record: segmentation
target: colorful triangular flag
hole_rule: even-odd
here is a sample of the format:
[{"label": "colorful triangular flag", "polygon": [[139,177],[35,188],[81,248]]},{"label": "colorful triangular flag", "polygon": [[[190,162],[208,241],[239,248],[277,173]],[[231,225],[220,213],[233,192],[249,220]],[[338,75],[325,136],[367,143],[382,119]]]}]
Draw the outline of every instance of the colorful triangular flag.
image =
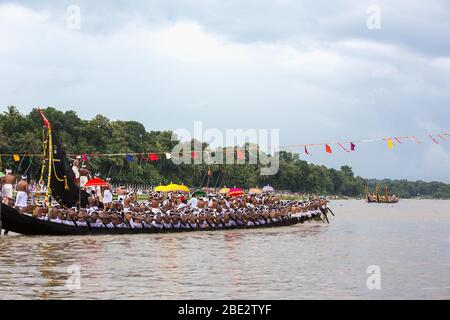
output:
[{"label": "colorful triangular flag", "polygon": [[394,147],[394,144],[392,139],[389,139],[387,140],[388,144],[388,148],[391,149]]},{"label": "colorful triangular flag", "polygon": [[351,151],[355,151],[356,149],[356,145],[352,142],[351,141],[350,147]]},{"label": "colorful triangular flag", "polygon": [[306,146],[305,145],[304,150],[305,154],[309,155],[310,157],[311,155],[308,151],[308,150]]},{"label": "colorful triangular flag", "polygon": [[325,146],[326,153],[332,154],[332,150],[330,146],[327,144]]},{"label": "colorful triangular flag", "polygon": [[158,155],[154,153],[150,153],[148,156],[148,159],[152,161],[158,161],[159,159]]},{"label": "colorful triangular flag", "polygon": [[43,120],[44,125],[48,128],[50,128],[50,123],[46,117],[41,109],[38,109]]},{"label": "colorful triangular flag", "polygon": [[339,143],[338,144],[341,148],[347,152],[350,152],[350,150],[349,150],[342,145],[343,144]]},{"label": "colorful triangular flag", "polygon": [[16,162],[20,161],[20,156],[18,154],[14,154],[13,156],[13,160]]},{"label": "colorful triangular flag", "polygon": [[432,141],[437,144],[439,144],[439,142],[430,134],[429,136]]}]

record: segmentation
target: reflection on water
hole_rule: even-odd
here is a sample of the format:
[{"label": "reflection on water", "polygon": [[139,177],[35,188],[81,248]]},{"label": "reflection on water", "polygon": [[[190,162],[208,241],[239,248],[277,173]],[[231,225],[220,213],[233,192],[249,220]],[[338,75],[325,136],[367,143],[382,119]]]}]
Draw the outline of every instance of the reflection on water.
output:
[{"label": "reflection on water", "polygon": [[[396,205],[365,204],[361,201],[345,201],[332,203],[336,217],[331,217],[331,225],[306,224],[297,226],[262,230],[211,232],[180,234],[78,237],[29,237],[17,235],[1,236],[0,241],[0,299],[77,299],[130,299],[294,299],[309,298],[313,299],[388,298],[398,299],[429,298],[450,299],[450,201],[404,201]],[[369,290],[366,285],[369,265],[377,265],[381,268],[382,290]],[[78,265],[81,270],[81,289],[72,291],[66,288],[70,265]]]}]

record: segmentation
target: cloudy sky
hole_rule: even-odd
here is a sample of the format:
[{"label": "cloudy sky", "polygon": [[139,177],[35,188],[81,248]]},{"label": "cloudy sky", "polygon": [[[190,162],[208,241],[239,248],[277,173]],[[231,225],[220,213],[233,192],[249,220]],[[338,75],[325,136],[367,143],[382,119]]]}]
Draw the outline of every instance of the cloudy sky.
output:
[{"label": "cloudy sky", "polygon": [[[348,154],[333,144],[334,155],[325,154],[323,148],[311,148],[312,157],[300,156],[309,161],[334,167],[348,164],[361,176],[450,181],[450,139],[438,145],[425,138],[428,133],[450,132],[450,2],[446,0],[414,1],[349,1],[252,0],[70,1],[0,1],[0,108],[15,104],[23,114],[38,106],[52,106],[65,110],[74,110],[86,120],[100,113],[112,119],[138,120],[149,130],[186,128],[192,130],[194,120],[202,120],[206,128],[255,128],[280,129],[281,145],[342,141],[389,136],[417,135],[423,139],[422,145],[406,142],[389,151],[385,143],[358,144],[358,152]],[[374,6],[380,10],[380,28],[373,28]],[[78,29],[76,12],[71,5],[81,11]]]}]

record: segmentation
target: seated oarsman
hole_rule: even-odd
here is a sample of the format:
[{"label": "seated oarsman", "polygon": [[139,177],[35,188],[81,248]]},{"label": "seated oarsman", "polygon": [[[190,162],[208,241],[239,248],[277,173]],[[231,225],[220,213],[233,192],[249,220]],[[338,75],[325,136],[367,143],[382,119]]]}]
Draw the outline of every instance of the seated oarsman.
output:
[{"label": "seated oarsman", "polygon": [[113,205],[113,211],[122,212],[124,211],[123,205],[122,203],[117,201],[117,203],[116,201]]},{"label": "seated oarsman", "polygon": [[222,221],[224,227],[231,227],[233,226],[232,221],[230,218],[228,213],[226,211],[223,216]]},{"label": "seated oarsman", "polygon": [[257,209],[256,214],[257,221],[259,225],[264,225],[268,223],[263,213],[262,209]]},{"label": "seated oarsman", "polygon": [[171,218],[170,216],[171,212],[169,209],[163,216],[162,222],[163,224],[163,228],[166,229],[172,229]]},{"label": "seated oarsman", "polygon": [[142,223],[143,227],[146,228],[152,228],[152,223],[154,220],[153,216],[151,214],[147,213],[144,216],[144,221]]},{"label": "seated oarsman", "polygon": [[189,214],[187,212],[183,212],[185,213],[180,214],[180,224],[181,228],[185,229],[189,229],[192,227],[189,224]]},{"label": "seated oarsman", "polygon": [[99,213],[99,218],[101,221],[104,227],[111,229],[115,227],[110,218],[109,214],[106,213],[102,211],[100,212]]},{"label": "seated oarsman", "polygon": [[48,214],[48,207],[44,206],[44,204],[43,203],[39,203],[37,208],[35,210],[35,214],[37,218],[43,220],[47,220],[49,219]]},{"label": "seated oarsman", "polygon": [[115,227],[116,228],[129,228],[129,226],[125,223],[123,219],[118,213],[115,212],[110,215],[111,220]]},{"label": "seated oarsman", "polygon": [[213,229],[217,227],[216,224],[214,220],[214,214],[212,210],[211,210],[205,213],[205,220],[208,226]]},{"label": "seated oarsman", "polygon": [[173,229],[180,229],[181,227],[180,217],[179,217],[178,213],[176,213],[171,216],[171,222],[170,220]]},{"label": "seated oarsman", "polygon": [[279,222],[280,218],[278,212],[275,210],[271,209],[269,214],[270,218],[273,223],[278,222]]},{"label": "seated oarsman", "polygon": [[188,214],[188,224],[192,230],[198,228],[197,220],[198,214],[201,211],[193,211]]},{"label": "seated oarsman", "polygon": [[164,228],[162,216],[160,213],[157,213],[154,217],[153,221],[152,222],[152,227],[157,229],[161,229]]},{"label": "seated oarsman", "polygon": [[132,211],[127,211],[129,212],[124,212],[124,219],[125,223],[131,227],[133,227],[134,223],[134,213],[133,215]]},{"label": "seated oarsman", "polygon": [[88,216],[84,210],[85,209],[81,209],[78,213],[77,216],[77,226],[80,227],[87,227],[88,225]]},{"label": "seated oarsman", "polygon": [[49,214],[49,221],[56,223],[63,223],[61,222],[65,219],[61,219],[59,213],[60,215],[60,209],[56,207],[52,207]]},{"label": "seated oarsman", "polygon": [[76,222],[75,221],[77,216],[76,212],[76,208],[69,208],[68,210],[67,208],[65,215],[65,219],[63,219],[62,223],[66,225],[72,226],[76,226]]},{"label": "seated oarsman", "polygon": [[142,214],[139,213],[135,215],[134,220],[135,221],[131,220],[129,222],[132,228],[136,228],[140,229],[144,227],[143,225],[144,217]]},{"label": "seated oarsman", "polygon": [[209,228],[209,226],[205,218],[205,214],[202,212],[201,212],[198,217],[197,222],[198,225],[200,229],[205,229]]},{"label": "seated oarsman", "polygon": [[104,227],[104,226],[98,212],[92,212],[94,213],[90,214],[89,222],[91,227],[95,228],[99,228]]},{"label": "seated oarsman", "polygon": [[244,225],[244,222],[242,220],[242,215],[241,217],[242,212],[238,211],[240,209],[235,210],[231,211],[229,215],[231,220],[234,222],[235,222],[236,226],[240,226]]}]

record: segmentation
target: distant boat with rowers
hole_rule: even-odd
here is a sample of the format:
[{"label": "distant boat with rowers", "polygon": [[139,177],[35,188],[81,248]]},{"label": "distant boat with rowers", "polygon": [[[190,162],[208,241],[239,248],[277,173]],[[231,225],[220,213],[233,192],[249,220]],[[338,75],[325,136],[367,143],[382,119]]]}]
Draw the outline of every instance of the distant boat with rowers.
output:
[{"label": "distant boat with rowers", "polygon": [[366,201],[369,203],[398,203],[400,199],[395,194],[393,195],[389,195],[388,192],[388,188],[386,185],[384,188],[384,192],[383,196],[380,192],[380,187],[378,184],[376,187],[375,193],[371,194],[369,191],[368,186],[366,186]]}]

